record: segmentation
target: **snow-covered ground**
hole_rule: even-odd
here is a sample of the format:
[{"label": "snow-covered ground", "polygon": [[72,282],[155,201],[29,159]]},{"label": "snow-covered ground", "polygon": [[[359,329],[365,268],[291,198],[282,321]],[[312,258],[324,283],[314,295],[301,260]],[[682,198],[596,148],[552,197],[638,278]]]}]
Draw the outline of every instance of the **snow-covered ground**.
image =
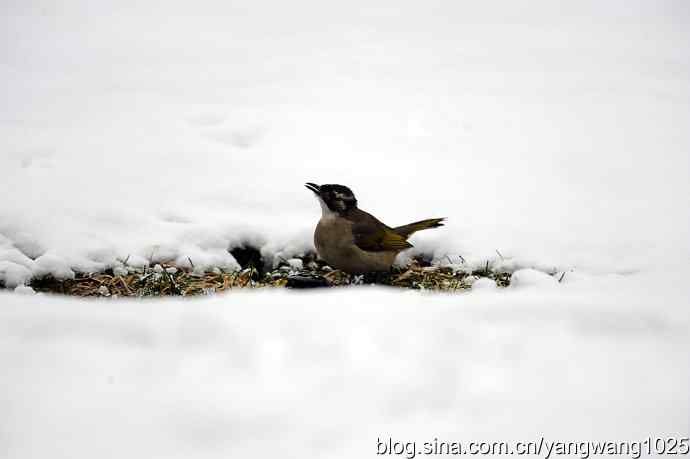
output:
[{"label": "snow-covered ground", "polygon": [[541,280],[533,273],[505,290],[486,289],[458,295],[433,294],[368,287],[348,288],[325,294],[302,294],[284,291],[232,293],[206,300],[116,301],[72,301],[41,296],[0,295],[0,450],[3,458],[242,457],[347,458],[376,457],[378,436],[402,441],[538,441],[543,434],[547,441],[642,441],[648,436],[686,437],[690,429],[690,346],[688,298],[690,291],[684,279],[662,277],[647,286],[623,275],[570,280],[560,285],[544,274]]},{"label": "snow-covered ground", "polygon": [[248,240],[263,245],[266,255],[308,249],[319,210],[304,181],[347,184],[356,192],[362,207],[393,226],[436,215],[450,218],[445,230],[417,234],[412,242],[422,249],[482,263],[499,252],[522,266],[613,272],[634,271],[654,264],[685,263],[689,257],[690,83],[690,14],[685,2],[471,2],[273,2],[119,2],[95,5],[92,1],[48,2],[4,2],[1,20],[6,39],[0,57],[4,88],[0,114],[0,277],[17,284],[32,273],[69,274],[69,269],[94,270],[130,256],[129,262],[143,262],[148,257],[194,259],[197,265],[235,265],[225,248]]},{"label": "snow-covered ground", "polygon": [[540,433],[561,440],[643,440],[646,435],[687,435],[690,427],[689,301],[690,255],[690,11],[684,1],[473,2],[469,1],[298,1],[75,2],[7,1],[2,3],[0,67],[4,88],[0,105],[0,280],[11,288],[44,273],[67,278],[76,270],[94,271],[120,262],[192,258],[197,266],[236,267],[227,247],[247,243],[261,247],[267,258],[293,255],[311,248],[311,234],[320,212],[304,181],[350,185],[364,208],[393,226],[428,217],[448,216],[446,227],[414,235],[416,249],[473,265],[492,261],[505,267],[567,272],[562,284],[538,271],[519,270],[510,289],[498,292],[482,282],[465,295],[438,295],[363,287],[306,294],[273,291],[234,293],[200,301],[89,302],[14,293],[0,294],[0,457],[365,457],[376,454],[376,438],[473,440],[535,439]]}]

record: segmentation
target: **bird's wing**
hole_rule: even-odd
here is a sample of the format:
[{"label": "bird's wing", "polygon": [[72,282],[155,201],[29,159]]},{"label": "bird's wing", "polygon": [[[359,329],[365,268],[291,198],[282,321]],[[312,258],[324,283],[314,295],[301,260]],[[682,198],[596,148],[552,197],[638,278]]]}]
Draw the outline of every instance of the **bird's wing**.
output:
[{"label": "bird's wing", "polygon": [[353,223],[352,229],[354,242],[360,249],[368,251],[394,251],[398,252],[413,246],[404,237],[397,233],[374,217],[367,213],[359,209],[353,209],[357,213],[351,215]]}]

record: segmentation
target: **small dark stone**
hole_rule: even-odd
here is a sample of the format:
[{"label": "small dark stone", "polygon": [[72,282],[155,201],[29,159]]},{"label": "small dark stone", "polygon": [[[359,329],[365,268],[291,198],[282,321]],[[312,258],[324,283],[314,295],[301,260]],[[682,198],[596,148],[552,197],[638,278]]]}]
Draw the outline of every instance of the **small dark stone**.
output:
[{"label": "small dark stone", "polygon": [[287,281],[286,288],[309,288],[328,287],[329,285],[328,281],[324,277],[315,275],[305,274],[298,274],[296,275],[288,276]]}]

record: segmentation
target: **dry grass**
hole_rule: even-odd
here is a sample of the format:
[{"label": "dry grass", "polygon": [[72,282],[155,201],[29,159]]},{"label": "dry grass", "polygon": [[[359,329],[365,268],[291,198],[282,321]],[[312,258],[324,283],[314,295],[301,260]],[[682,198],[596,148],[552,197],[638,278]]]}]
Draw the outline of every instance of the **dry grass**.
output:
[{"label": "dry grass", "polygon": [[[97,296],[140,297],[178,295],[200,295],[220,292],[234,288],[252,288],[269,286],[268,283],[257,281],[257,271],[251,268],[236,272],[227,273],[218,271],[199,274],[182,270],[168,264],[158,265],[163,269],[151,268],[130,271],[127,275],[116,275],[108,272],[102,273],[78,273],[75,278],[60,281],[50,277],[34,280],[30,286],[37,291],[47,292],[86,297]],[[271,286],[280,286],[278,282],[273,282]]]},{"label": "dry grass", "polygon": [[128,267],[126,272],[115,273],[111,270],[99,273],[77,273],[74,279],[60,280],[49,277],[34,279],[30,285],[36,291],[83,297],[139,297],[207,295],[239,288],[287,288],[332,287],[365,284],[376,284],[409,289],[452,291],[468,289],[475,280],[482,277],[492,279],[501,288],[510,284],[510,273],[493,271],[487,262],[486,268],[469,273],[448,267],[432,266],[423,259],[416,260],[410,266],[387,273],[370,274],[359,276],[352,276],[338,270],[334,270],[306,255],[304,262],[306,269],[296,271],[286,263],[271,271],[262,273],[252,266],[236,272],[226,272],[216,269],[212,272],[198,273],[166,263],[156,264],[143,268]]}]

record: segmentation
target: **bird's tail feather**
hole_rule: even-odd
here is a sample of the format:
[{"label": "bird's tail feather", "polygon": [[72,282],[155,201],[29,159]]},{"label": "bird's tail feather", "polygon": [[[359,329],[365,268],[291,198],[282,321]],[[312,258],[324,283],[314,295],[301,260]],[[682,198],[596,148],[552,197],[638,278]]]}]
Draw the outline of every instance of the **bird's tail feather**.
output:
[{"label": "bird's tail feather", "polygon": [[393,228],[395,232],[407,238],[414,233],[421,230],[443,226],[443,222],[446,218],[431,218],[433,219],[428,219]]}]

